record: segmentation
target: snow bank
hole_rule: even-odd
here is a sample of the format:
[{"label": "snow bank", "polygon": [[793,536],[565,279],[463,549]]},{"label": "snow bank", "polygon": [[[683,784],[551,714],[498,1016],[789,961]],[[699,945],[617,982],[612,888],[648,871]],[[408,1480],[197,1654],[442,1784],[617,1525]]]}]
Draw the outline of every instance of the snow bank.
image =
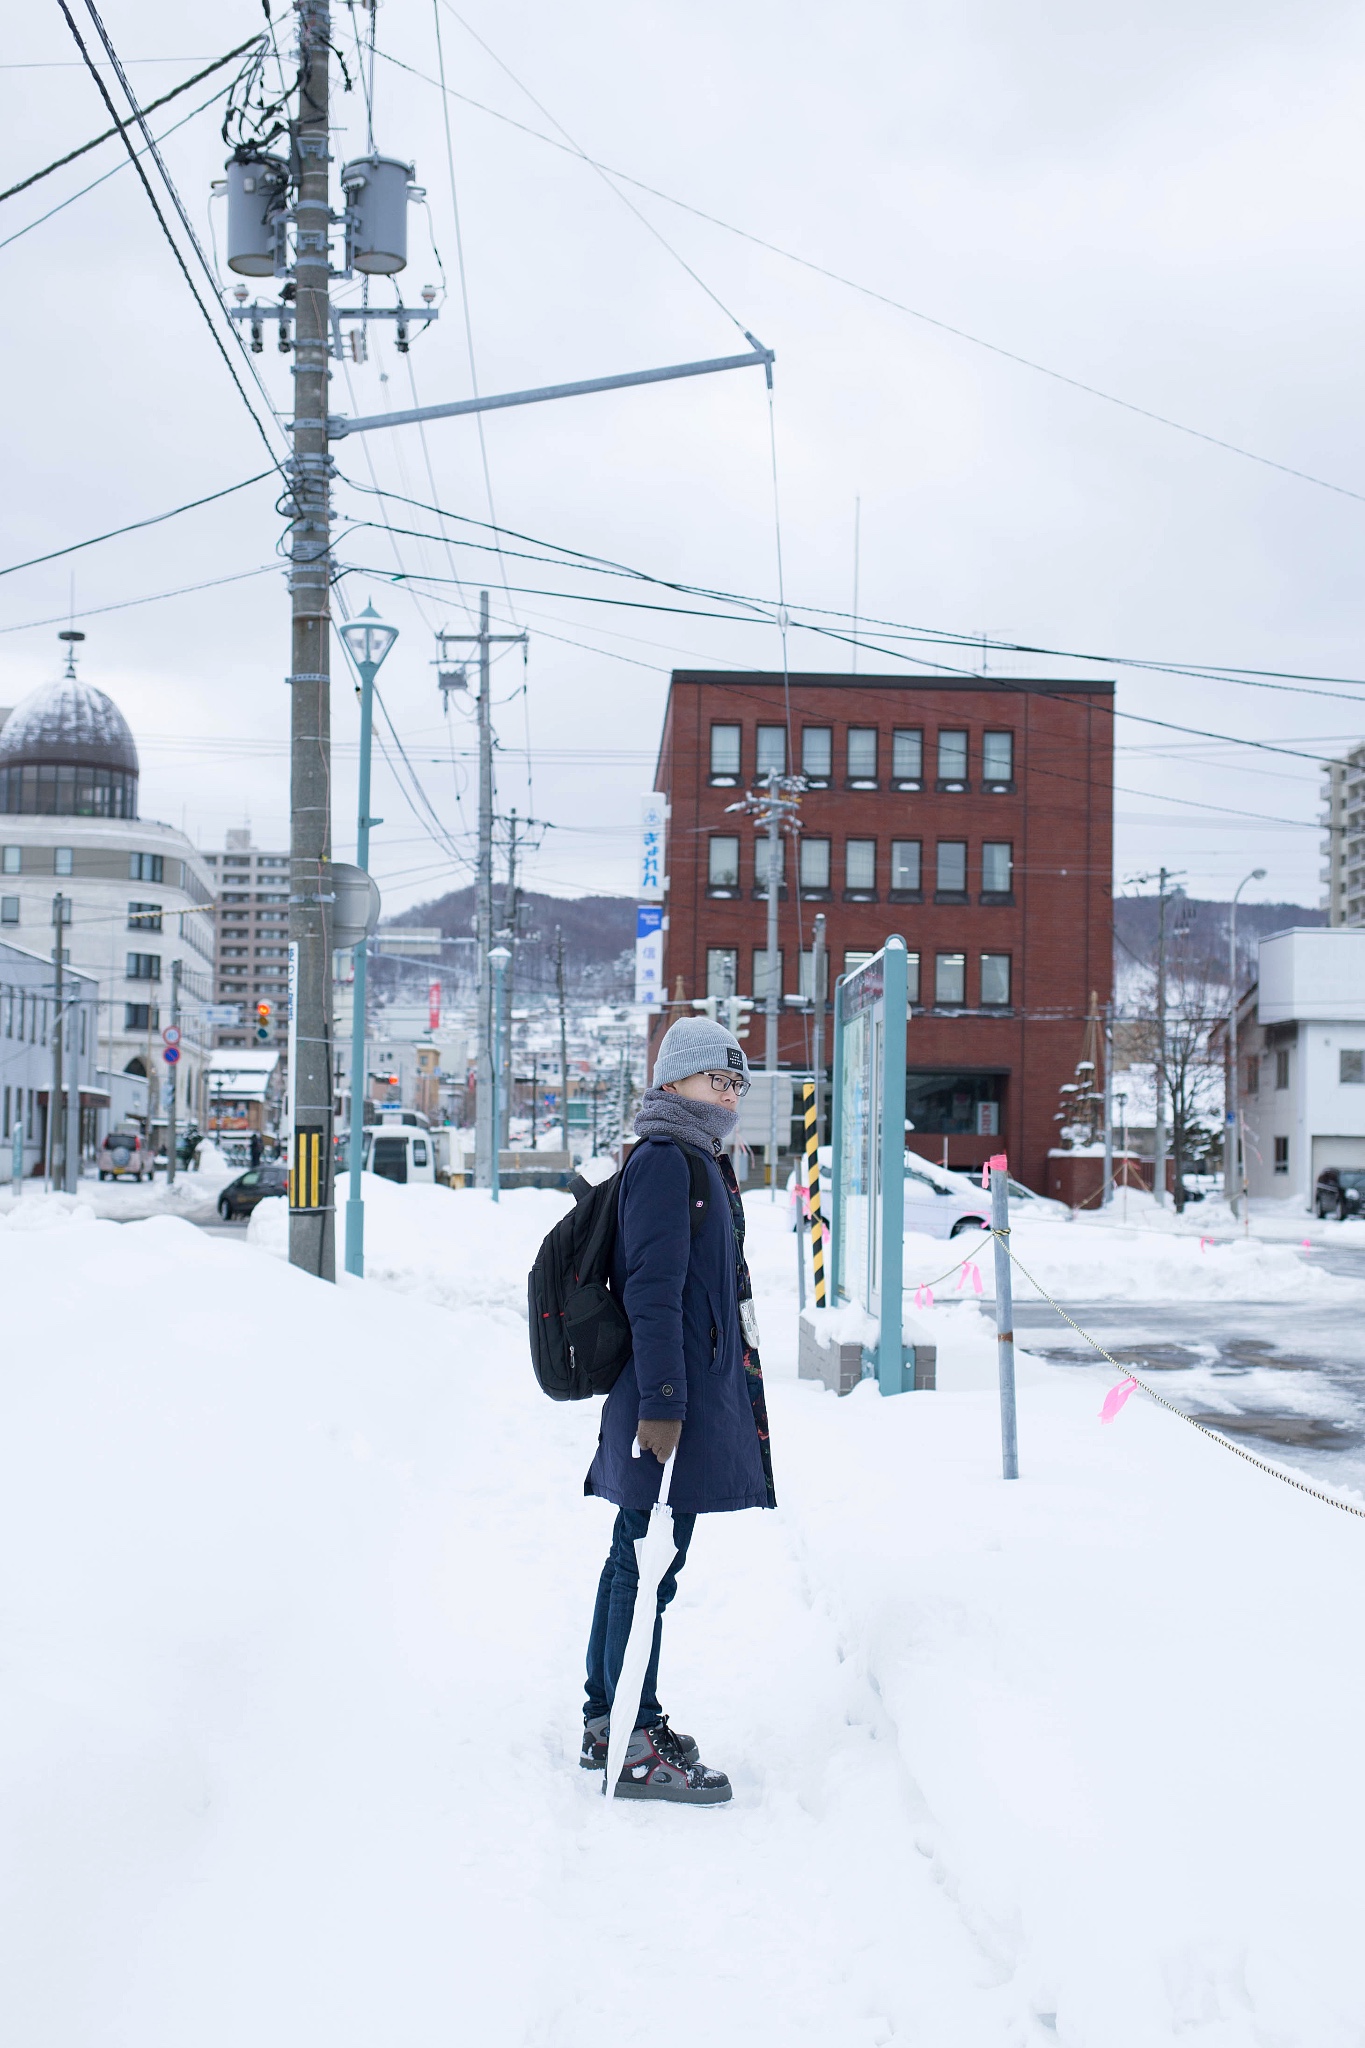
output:
[{"label": "snow bank", "polygon": [[[0,2035],[39,2048],[279,2048],[478,2043],[481,2048],[857,2048],[1021,2048],[1055,2038],[1073,2048],[1358,2048],[1365,2028],[1353,1871],[1365,1806],[1358,1734],[1365,1527],[1256,1471],[1137,1397],[1103,1429],[1096,1381],[1035,1365],[1019,1396],[1020,1482],[1000,1481],[997,1406],[989,1392],[839,1399],[787,1376],[794,1347],[794,1239],[750,1197],[751,1238],[770,1389],[779,1514],[715,1516],[701,1524],[670,1620],[663,1675],[666,1704],[737,1788],[732,1808],[704,1813],[606,1806],[576,1761],[583,1636],[611,1515],[580,1495],[597,1414],[544,1402],[533,1386],[518,1313],[528,1251],[560,1197],[519,1193],[501,1203],[375,1182],[374,1256],[408,1281],[321,1286],[262,1249],[160,1217],[119,1227],[59,1198],[8,1216],[0,1233],[0,1598],[5,1616],[5,1740],[0,1757]],[[971,1304],[932,1312],[987,1346],[990,1326]],[[452,1288],[457,1312],[412,1295]]]}]

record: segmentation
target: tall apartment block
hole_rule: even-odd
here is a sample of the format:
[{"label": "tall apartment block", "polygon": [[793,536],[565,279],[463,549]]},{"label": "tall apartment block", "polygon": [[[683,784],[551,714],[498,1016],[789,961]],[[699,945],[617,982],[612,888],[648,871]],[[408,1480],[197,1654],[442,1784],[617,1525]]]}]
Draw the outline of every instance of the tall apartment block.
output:
[{"label": "tall apartment block", "polygon": [[[1102,1006],[1111,996],[1113,683],[796,674],[789,677],[789,721],[781,674],[673,672],[655,786],[669,798],[664,985],[670,1000],[733,993],[766,996],[767,840],[729,807],[769,769],[805,775],[799,835],[781,849],[778,993],[810,998],[813,915],[826,915],[830,983],[899,933],[909,945],[910,1001],[906,1087],[907,1145],[954,1167],[973,1168],[1002,1149],[1025,1182],[1044,1190],[1062,1084],[1074,1078],[1092,995]],[[785,1068],[809,1066],[811,1010],[784,1004],[779,1059]],[[751,1029],[749,1056],[762,1058],[762,1018]]]},{"label": "tall apartment block", "polygon": [[288,994],[289,853],[256,850],[248,829],[228,829],[224,851],[202,854],[218,888],[215,906],[215,1003],[241,1005],[241,1026],[216,1029],[214,1047],[244,1047],[254,1044],[254,1004],[263,1000],[272,1003],[272,1041],[282,1044]]},{"label": "tall apartment block", "polygon": [[1326,763],[1322,788],[1323,862],[1320,872],[1323,888],[1322,904],[1331,926],[1365,926],[1365,744],[1352,750],[1344,759]]}]

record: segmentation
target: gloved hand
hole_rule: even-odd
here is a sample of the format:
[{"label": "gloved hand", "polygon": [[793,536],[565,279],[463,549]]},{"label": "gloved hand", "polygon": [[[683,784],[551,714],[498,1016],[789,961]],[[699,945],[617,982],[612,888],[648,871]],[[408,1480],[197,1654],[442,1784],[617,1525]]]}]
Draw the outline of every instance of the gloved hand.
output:
[{"label": "gloved hand", "polygon": [[641,1418],[637,1425],[637,1438],[642,1451],[653,1453],[662,1465],[676,1449],[680,1439],[682,1424],[679,1420]]}]

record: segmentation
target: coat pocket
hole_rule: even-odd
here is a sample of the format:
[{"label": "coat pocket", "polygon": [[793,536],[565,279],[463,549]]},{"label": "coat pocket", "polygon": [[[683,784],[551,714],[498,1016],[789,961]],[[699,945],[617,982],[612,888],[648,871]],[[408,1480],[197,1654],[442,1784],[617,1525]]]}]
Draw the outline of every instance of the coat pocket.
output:
[{"label": "coat pocket", "polygon": [[590,1282],[574,1290],[565,1302],[563,1324],[574,1371],[584,1377],[595,1394],[607,1393],[615,1382],[631,1352],[631,1329],[624,1311],[603,1284]]}]

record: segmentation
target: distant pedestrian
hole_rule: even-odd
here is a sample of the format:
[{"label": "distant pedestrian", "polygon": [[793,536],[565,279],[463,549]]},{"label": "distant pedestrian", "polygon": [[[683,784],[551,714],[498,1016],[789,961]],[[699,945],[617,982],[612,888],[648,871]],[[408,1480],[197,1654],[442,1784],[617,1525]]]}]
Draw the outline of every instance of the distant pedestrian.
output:
[{"label": "distant pedestrian", "polygon": [[[611,1707],[632,1620],[638,1584],[634,1543],[644,1535],[666,1458],[677,1451],[670,1490],[677,1555],[659,1587],[653,1647],[620,1787],[631,1796],[709,1805],[731,1798],[729,1779],[701,1764],[696,1742],[672,1730],[657,1697],[663,1609],[672,1601],[699,1514],[775,1506],[757,1328],[744,1245],[744,1212],[733,1169],[721,1146],[738,1122],[738,1101],[750,1084],[747,1063],[738,1041],[716,1021],[697,1017],[679,1019],[666,1033],[634,1128],[640,1139],[622,1172],[611,1286],[631,1324],[633,1354],[605,1401],[597,1450],[584,1489],[618,1505],[611,1549],[601,1575],[589,1641],[582,1764],[605,1769]],[[711,1198],[703,1222],[694,1235],[689,1207],[690,1169],[680,1145],[704,1155]]]},{"label": "distant pedestrian", "polygon": [[255,1168],[261,1164],[264,1148],[263,1138],[259,1130],[252,1130],[250,1137],[249,1147],[250,1157],[250,1167]]}]

